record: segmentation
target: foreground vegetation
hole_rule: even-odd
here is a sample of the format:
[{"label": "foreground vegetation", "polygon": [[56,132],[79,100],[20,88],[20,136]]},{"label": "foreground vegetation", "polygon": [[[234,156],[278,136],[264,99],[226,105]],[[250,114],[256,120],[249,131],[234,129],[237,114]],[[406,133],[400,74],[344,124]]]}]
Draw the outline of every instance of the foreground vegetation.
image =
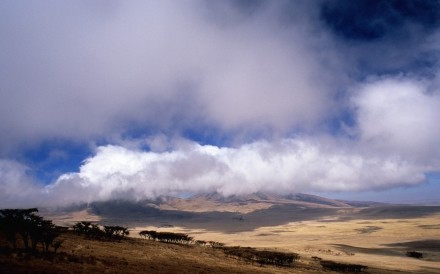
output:
[{"label": "foreground vegetation", "polygon": [[227,255],[231,257],[237,258],[251,264],[258,263],[260,266],[265,265],[288,266],[288,267],[292,266],[293,262],[299,260],[299,254],[270,251],[265,250],[261,251],[250,247],[239,247],[241,246],[227,247],[221,243],[213,241],[194,241],[193,237],[191,237],[183,233],[163,232],[159,232],[151,230],[147,230],[139,232],[140,236],[150,240],[159,241],[168,243],[189,244],[194,244],[202,246],[207,246],[221,250]]},{"label": "foreground vegetation", "polygon": [[157,241],[156,240],[163,242],[169,243],[190,244],[194,242],[192,237],[186,234],[181,233],[165,232],[161,232],[145,230],[145,231],[138,232],[140,236],[145,238],[146,239]]},{"label": "foreground vegetation", "polygon": [[122,241],[125,237],[129,235],[128,227],[114,226],[105,226],[101,227],[97,224],[92,223],[87,221],[83,221],[76,224],[72,227],[73,231],[77,233],[78,235],[82,235],[89,239],[101,240],[114,241]]},{"label": "foreground vegetation", "polygon": [[[178,244],[135,238],[125,238],[119,241],[98,240],[79,235],[71,229],[59,235],[59,239],[63,240],[63,244],[56,253],[52,251],[46,252],[40,249],[36,252],[26,252],[22,248],[12,249],[7,241],[0,239],[0,273],[189,273],[208,273],[212,274],[223,273],[281,273],[291,273],[296,270],[305,270],[304,265],[299,265],[294,268],[280,268],[268,266],[262,267],[243,262],[234,258],[226,256],[222,250],[208,245],[202,246],[195,244]],[[319,268],[316,264],[312,272],[319,273]]]},{"label": "foreground vegetation", "polygon": [[245,247],[235,246],[233,247],[221,247],[224,253],[230,256],[235,257],[248,263],[258,263],[260,266],[265,265],[286,266],[290,267],[294,262],[299,260],[300,258],[299,254],[293,253],[287,253],[274,251],[260,250],[250,247]]},{"label": "foreground vegetation", "polygon": [[21,246],[24,250],[35,252],[37,251],[37,247],[40,243],[42,249],[47,253],[52,246],[54,253],[61,245],[63,240],[56,240],[59,236],[66,228],[55,226],[51,220],[46,220],[36,214],[39,210],[35,208],[28,209],[6,209],[0,210],[0,231],[15,251]]}]

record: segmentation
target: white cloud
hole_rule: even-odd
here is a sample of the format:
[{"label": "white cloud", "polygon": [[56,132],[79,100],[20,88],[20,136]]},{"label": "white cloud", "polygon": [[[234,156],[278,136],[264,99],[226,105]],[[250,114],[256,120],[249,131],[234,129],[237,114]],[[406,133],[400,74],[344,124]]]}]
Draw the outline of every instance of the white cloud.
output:
[{"label": "white cloud", "polygon": [[405,159],[412,160],[429,165],[438,166],[440,159],[440,127],[438,127],[438,120],[440,116],[440,96],[438,92],[428,92],[427,83],[410,79],[392,78],[367,83],[361,86],[359,93],[353,100],[357,108],[357,119],[359,136],[364,144],[371,150],[381,151],[387,154],[397,154]]},{"label": "white cloud", "polygon": [[185,192],[204,192],[217,191],[225,195],[250,193],[260,191],[284,193],[315,191],[351,191],[385,189],[396,186],[417,184],[425,181],[424,166],[420,166],[395,157],[384,158],[362,155],[353,150],[321,144],[301,139],[285,139],[275,142],[258,141],[235,148],[218,147],[193,143],[167,152],[148,152],[128,149],[118,146],[107,146],[99,147],[96,154],[85,161],[78,173],[64,174],[53,184],[46,187],[45,192],[50,201],[59,203],[84,202],[122,198],[133,199],[153,198],[162,195],[173,195]]}]

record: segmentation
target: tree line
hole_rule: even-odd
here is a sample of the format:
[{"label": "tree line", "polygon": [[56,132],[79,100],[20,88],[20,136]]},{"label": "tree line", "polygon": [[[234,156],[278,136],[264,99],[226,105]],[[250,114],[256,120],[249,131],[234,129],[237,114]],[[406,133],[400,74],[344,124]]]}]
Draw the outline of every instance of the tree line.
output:
[{"label": "tree line", "polygon": [[36,214],[39,210],[36,208],[31,208],[27,209],[4,209],[0,210],[0,232],[15,251],[20,247],[27,251],[31,251],[36,252],[38,245],[41,245],[43,251],[48,252],[50,247],[52,247],[55,253],[64,240],[57,239],[62,232],[66,230],[66,228],[55,226],[51,220],[46,220],[42,217]]},{"label": "tree line", "polygon": [[320,263],[323,268],[327,270],[335,271],[340,272],[362,272],[368,268],[368,267],[363,265],[357,264],[352,264],[340,263],[332,261],[324,260],[320,260]]},{"label": "tree line", "polygon": [[210,247],[222,250],[226,255],[240,259],[242,259],[246,262],[251,263],[258,263],[262,265],[291,266],[296,261],[301,257],[296,253],[288,253],[272,251],[263,251],[248,247],[241,247],[237,246],[233,247],[227,247],[221,242],[196,240],[184,233],[164,232],[160,232],[152,230],[139,231],[140,236],[146,239],[169,243],[192,244],[203,246],[210,246]]},{"label": "tree line", "polygon": [[[61,247],[63,240],[58,237],[70,228],[57,226],[51,220],[47,220],[37,214],[38,208],[29,208],[27,209],[0,209],[0,234],[9,244],[13,250],[22,249],[34,252],[38,251],[38,247],[41,246],[41,250],[45,252],[52,250],[55,252]],[[72,228],[76,233],[90,239],[113,241],[120,241],[126,237],[129,233],[128,228],[119,226],[100,226],[90,222],[85,221],[75,224]]]},{"label": "tree line", "polygon": [[89,239],[99,240],[116,241],[120,241],[130,234],[127,227],[117,226],[103,226],[101,227],[97,224],[91,222],[85,221],[76,223],[72,228],[78,235],[82,235]]},{"label": "tree line", "polygon": [[287,253],[274,251],[260,250],[250,247],[246,247],[235,246],[231,247],[220,247],[226,255],[242,259],[246,262],[251,263],[256,263],[260,264],[260,266],[264,265],[287,266],[291,266],[294,262],[299,260],[300,258],[299,254],[295,253]]},{"label": "tree line", "polygon": [[224,244],[219,242],[213,241],[193,240],[195,239],[187,234],[182,233],[166,232],[160,232],[153,230],[144,230],[139,232],[139,234],[142,238],[150,240],[159,241],[167,243],[191,244],[193,244],[200,246],[207,246],[215,248],[219,248],[224,246]]},{"label": "tree line", "polygon": [[165,232],[161,232],[150,230],[146,230],[139,232],[140,236],[150,240],[157,240],[163,242],[169,243],[173,243],[188,244],[193,243],[193,238],[186,234],[182,233]]}]

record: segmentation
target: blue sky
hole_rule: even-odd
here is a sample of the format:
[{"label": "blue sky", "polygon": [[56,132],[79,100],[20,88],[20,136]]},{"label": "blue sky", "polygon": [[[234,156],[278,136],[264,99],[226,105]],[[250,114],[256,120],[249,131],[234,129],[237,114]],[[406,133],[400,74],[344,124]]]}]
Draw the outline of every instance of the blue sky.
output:
[{"label": "blue sky", "polygon": [[335,198],[400,202],[438,202],[440,163],[440,80],[439,52],[440,38],[440,1],[266,1],[262,0],[212,1],[195,0],[181,1],[6,1],[0,4],[0,206],[60,205],[114,199],[150,199],[158,196],[217,191],[225,195],[264,191],[280,193],[316,193]]}]

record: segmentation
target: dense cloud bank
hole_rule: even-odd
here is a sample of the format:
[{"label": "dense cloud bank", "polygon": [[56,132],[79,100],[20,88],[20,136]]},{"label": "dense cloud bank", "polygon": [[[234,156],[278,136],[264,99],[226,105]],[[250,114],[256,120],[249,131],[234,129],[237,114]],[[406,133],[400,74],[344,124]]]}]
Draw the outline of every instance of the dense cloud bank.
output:
[{"label": "dense cloud bank", "polygon": [[0,163],[5,173],[4,178],[17,183],[12,185],[1,185],[6,188],[2,198],[2,203],[11,203],[10,197],[28,197],[32,203],[44,196],[43,205],[55,205],[102,200],[125,198],[138,200],[143,199],[153,199],[162,195],[177,195],[181,193],[217,192],[226,196],[234,194],[245,194],[260,191],[282,193],[316,191],[355,191],[388,188],[398,185],[411,185],[423,182],[425,178],[424,172],[430,167],[407,161],[395,155],[366,155],[352,147],[338,147],[339,144],[308,141],[300,139],[285,139],[275,142],[261,141],[243,145],[236,148],[224,148],[181,141],[179,146],[170,151],[158,152],[145,152],[112,145],[99,147],[96,154],[84,162],[79,172],[64,174],[53,184],[38,188],[20,173],[14,174],[10,163]]},{"label": "dense cloud bank", "polygon": [[[439,36],[440,14],[439,1],[337,1],[73,1],[69,2],[51,1],[24,3],[3,0],[0,4],[0,94],[0,206],[15,206],[40,203],[63,204],[120,198],[140,199],[179,193],[217,191],[226,195],[259,191],[285,192],[377,190],[424,183],[427,172],[440,172],[440,103]],[[76,172],[64,172],[52,181],[41,183],[32,174],[35,168],[22,151],[53,141],[64,140],[88,145],[92,151]],[[68,158],[71,151],[58,147],[48,154]]]},{"label": "dense cloud bank", "polygon": [[[72,173],[61,176],[56,183],[46,188],[48,194],[68,193],[74,197],[72,202],[77,201],[80,196],[83,201],[104,200],[119,198],[141,199],[181,193],[217,192],[226,196],[236,194],[246,194],[259,191],[282,193],[318,191],[338,191],[376,189],[406,184],[410,185],[422,182],[425,178],[423,172],[427,166],[419,166],[395,157],[386,157],[364,156],[352,151],[337,150],[333,147],[326,147],[306,141],[287,139],[275,143],[261,142],[250,143],[237,148],[220,148],[212,146],[193,144],[187,144],[170,152],[159,153],[134,151],[115,146],[100,147],[96,155],[85,162],[78,173]],[[66,198],[63,194],[63,200],[58,202],[65,202]]]}]

